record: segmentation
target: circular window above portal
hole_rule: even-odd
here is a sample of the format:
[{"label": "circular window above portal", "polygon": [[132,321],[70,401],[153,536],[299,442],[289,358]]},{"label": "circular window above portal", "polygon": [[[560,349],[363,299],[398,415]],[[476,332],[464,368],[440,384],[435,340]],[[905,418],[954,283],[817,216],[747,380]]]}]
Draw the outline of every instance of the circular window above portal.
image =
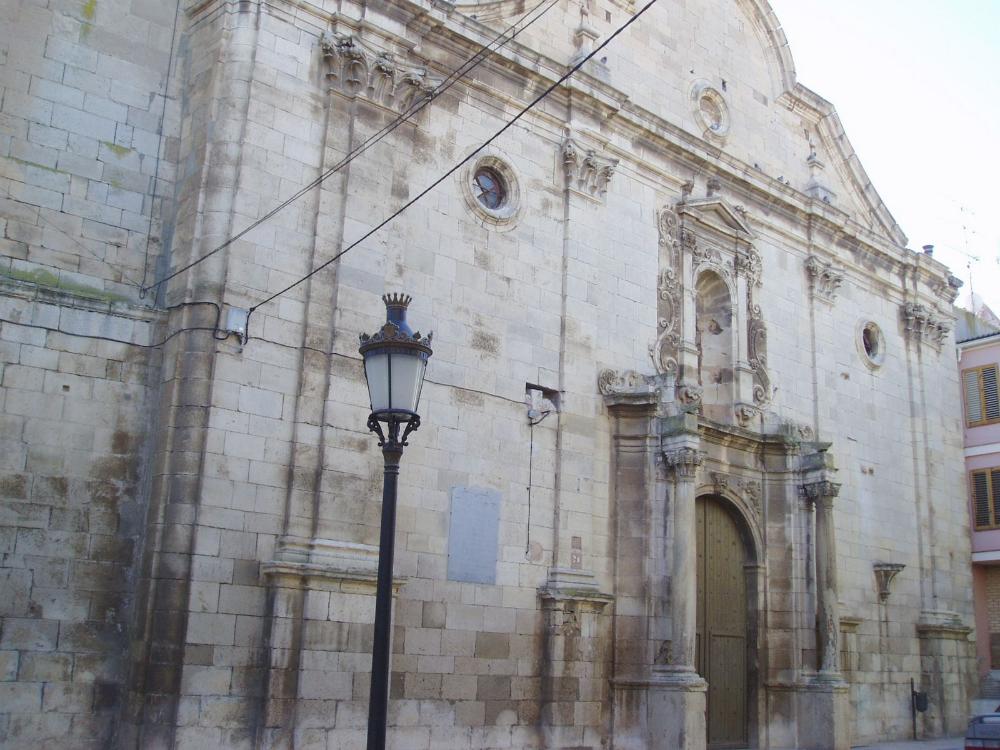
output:
[{"label": "circular window above portal", "polygon": [[880,367],[884,361],[885,351],[885,340],[882,332],[878,325],[870,321],[864,321],[858,325],[857,342],[859,350],[868,366],[872,368]]},{"label": "circular window above portal", "polygon": [[500,229],[510,228],[516,220],[520,206],[520,195],[519,182],[515,173],[509,162],[498,150],[490,149],[469,164],[461,173],[462,190],[467,204],[480,218],[484,226]]},{"label": "circular window above portal", "polygon": [[703,135],[710,139],[723,139],[728,135],[731,123],[728,105],[724,96],[721,92],[706,81],[700,80],[693,85],[691,95],[695,116],[703,127]]}]

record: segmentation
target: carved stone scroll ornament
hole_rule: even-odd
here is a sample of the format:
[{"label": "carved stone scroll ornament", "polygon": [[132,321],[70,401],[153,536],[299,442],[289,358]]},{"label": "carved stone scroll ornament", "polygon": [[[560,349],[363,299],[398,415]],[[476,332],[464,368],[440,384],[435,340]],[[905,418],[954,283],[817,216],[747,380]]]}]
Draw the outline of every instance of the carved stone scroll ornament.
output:
[{"label": "carved stone scroll ornament", "polygon": [[368,49],[354,36],[337,32],[325,32],[321,38],[320,45],[323,56],[329,67],[327,77],[347,95],[364,97],[375,103],[406,113],[422,100],[431,98],[439,81],[429,77],[425,67],[400,65],[389,52]]},{"label": "carved stone scroll ornament", "polygon": [[747,248],[738,252],[734,260],[735,267],[737,274],[746,276],[750,285],[754,287],[760,287],[762,284],[762,260],[760,254],[751,248]]},{"label": "carved stone scroll ornament", "polygon": [[829,262],[825,261],[814,255],[810,255],[805,261],[805,268],[809,281],[810,293],[817,298],[830,303],[835,301],[837,293],[845,278],[844,272]]},{"label": "carved stone scroll ornament", "polygon": [[905,568],[905,564],[895,563],[875,562],[873,565],[878,591],[879,599],[881,603],[886,603],[890,595],[890,584],[897,574]]},{"label": "carved stone scroll ornament", "polygon": [[594,149],[585,149],[570,137],[563,142],[561,151],[565,177],[567,186],[576,191],[596,200],[602,200],[607,192],[609,182],[620,160],[600,156]]},{"label": "carved stone scroll ornament", "polygon": [[659,243],[661,250],[661,265],[674,269],[680,269],[680,237],[681,233],[679,219],[675,211],[669,208],[664,208],[658,213],[657,220]]},{"label": "carved stone scroll ornament", "polygon": [[759,305],[749,304],[748,334],[749,364],[753,374],[753,397],[756,405],[761,406],[768,404],[772,394],[771,381],[767,367],[767,359],[766,346],[767,332]]},{"label": "carved stone scroll ornament", "polygon": [[693,383],[679,383],[676,388],[676,397],[683,411],[689,412],[696,411],[701,407],[703,396],[703,388]]},{"label": "carved stone scroll ornament", "polygon": [[678,352],[680,341],[682,299],[680,282],[675,271],[671,268],[666,268],[660,273],[658,288],[658,317],[659,333],[657,339],[650,347],[649,351],[655,371],[659,374],[676,374],[678,367]]},{"label": "carved stone scroll ornament", "polygon": [[758,418],[761,410],[754,406],[747,404],[738,404],[735,408],[735,417],[737,422],[741,427],[746,428],[753,424],[754,420]]},{"label": "carved stone scroll ornament", "polygon": [[633,370],[619,371],[607,368],[598,373],[598,388],[600,393],[605,396],[632,393],[647,392],[650,387],[647,377]]},{"label": "carved stone scroll ornament", "polygon": [[902,315],[906,332],[909,338],[917,343],[927,343],[939,351],[951,329],[951,323],[937,314],[932,310],[919,303],[905,303],[902,308]]}]

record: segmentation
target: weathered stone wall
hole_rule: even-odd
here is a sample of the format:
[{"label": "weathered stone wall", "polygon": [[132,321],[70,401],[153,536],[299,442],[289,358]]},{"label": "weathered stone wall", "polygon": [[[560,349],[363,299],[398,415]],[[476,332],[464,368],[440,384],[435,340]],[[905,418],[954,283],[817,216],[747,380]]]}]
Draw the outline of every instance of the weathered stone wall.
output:
[{"label": "weathered stone wall", "polygon": [[[116,660],[99,705],[122,709],[116,742],[141,747],[354,746],[364,736],[382,459],[364,426],[368,408],[356,337],[382,324],[380,294],[401,289],[414,295],[410,322],[436,334],[421,404],[422,423],[403,459],[397,532],[391,741],[413,747],[599,747],[611,737],[612,632],[665,613],[643,610],[664,572],[616,568],[623,516],[610,490],[613,425],[596,385],[603,367],[652,373],[648,350],[661,332],[661,211],[689,199],[722,198],[750,226],[762,284],[754,293],[766,331],[767,390],[748,425],[830,443],[842,487],[835,506],[841,610],[856,630],[846,642],[857,741],[907,735],[909,679],[938,681],[928,732],[951,728],[966,672],[961,623],[971,624],[957,378],[949,339],[932,324],[949,316],[944,267],[909,251],[821,100],[795,84],[783,41],[756,2],[660,3],[570,85],[557,92],[487,150],[485,163],[502,170],[521,205],[509,217],[478,208],[467,167],[335,264],[252,314],[248,344],[213,333],[216,306],[251,307],[330,258],[428,185],[560,74],[590,27],[605,35],[635,9],[623,0],[593,2],[588,15],[558,5],[512,45],[300,201],[166,286],[164,319],[163,334],[190,327],[134,373],[141,391],[125,401],[114,376],[142,350],[1,324],[14,345],[3,373],[4,412],[18,431],[9,472],[36,487],[30,456],[49,440],[15,389],[40,383],[35,410],[72,403],[31,357],[73,373],[60,347],[95,347],[85,392],[116,394],[71,476],[89,476],[116,452],[114,430],[149,439],[128,447],[126,506],[139,502],[136,519],[109,532],[124,551],[108,580],[135,581],[135,621],[114,612],[107,642],[66,648]],[[126,9],[98,0],[59,13],[15,3],[16,28],[41,40],[30,50],[7,44],[0,130],[7,268],[51,267],[50,277],[15,275],[7,315],[44,315],[22,297],[40,285],[79,283],[138,302],[126,276],[156,278],[201,256],[329,169],[394,117],[427,73],[433,86],[522,11],[503,4],[481,18],[424,3],[190,3],[178,16],[135,2]],[[789,693],[819,669],[811,529],[790,510],[764,524],[761,564],[784,581],[759,602],[787,669],[763,677]],[[494,583],[472,582],[449,568],[451,509],[456,487],[500,495]],[[12,740],[48,730],[44,680],[19,671],[46,644],[3,647],[21,717],[5,725]],[[79,538],[25,539],[84,564],[98,532],[81,529]],[[82,689],[72,705],[74,737],[107,739],[107,724],[87,735],[92,693]],[[529,427],[525,397],[540,388],[558,401],[558,411]],[[116,317],[153,319],[125,301],[78,334],[106,334]],[[877,562],[905,564],[882,604],[872,566]],[[42,617],[56,633],[104,619],[88,613]],[[71,230],[76,250],[55,257],[46,221]],[[860,346],[860,328],[871,321],[881,330],[881,353],[872,360]],[[773,715],[773,743],[795,742],[795,717]],[[11,587],[32,585],[23,570],[14,530]],[[99,502],[81,490],[65,501],[78,512]],[[648,667],[646,642],[621,652]],[[630,498],[628,522],[638,524],[643,498]],[[679,292],[678,304],[696,310],[692,287]],[[374,63],[390,52],[391,84]],[[168,69],[176,99],[162,107]],[[142,27],[145,46],[120,31]],[[144,136],[161,132],[155,158]],[[65,597],[85,592],[67,578]]]},{"label": "weathered stone wall", "polygon": [[159,215],[169,207],[174,169],[176,112],[165,99],[177,3],[90,1],[58,3],[6,2],[0,10],[0,291],[1,526],[0,647],[4,667],[0,701],[0,744],[10,748],[62,742],[73,747],[108,747],[127,684],[139,556],[142,548],[147,503],[148,449],[161,356],[151,345],[159,334],[160,314],[139,298],[145,273],[152,279],[165,234]]},{"label": "weathered stone wall", "polygon": [[135,346],[60,333],[50,326],[71,317],[79,329],[101,330],[110,322],[129,339],[148,344],[151,319],[124,308],[108,313],[106,304],[87,312],[87,301],[55,295],[41,301],[5,284],[3,306],[6,320],[0,329],[3,412],[2,548],[3,554],[0,647],[4,663],[1,737],[5,747],[35,747],[40,742],[68,741],[73,747],[105,747],[125,688],[137,555],[144,535],[144,447],[149,420],[149,383],[155,383],[157,352]]}]

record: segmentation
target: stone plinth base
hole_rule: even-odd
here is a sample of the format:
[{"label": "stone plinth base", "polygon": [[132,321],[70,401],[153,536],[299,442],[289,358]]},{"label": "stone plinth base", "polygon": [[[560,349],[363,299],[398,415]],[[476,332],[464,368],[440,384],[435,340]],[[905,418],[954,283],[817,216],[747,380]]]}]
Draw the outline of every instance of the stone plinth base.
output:
[{"label": "stone plinth base", "polygon": [[614,743],[615,750],[706,750],[706,733],[705,716],[707,683],[694,673],[669,673],[646,680],[619,680],[614,683],[615,716]]},{"label": "stone plinth base", "polygon": [[798,743],[794,746],[800,750],[850,750],[850,698],[847,685],[839,680],[825,681],[821,677],[814,683],[801,687],[796,691],[795,700]]}]

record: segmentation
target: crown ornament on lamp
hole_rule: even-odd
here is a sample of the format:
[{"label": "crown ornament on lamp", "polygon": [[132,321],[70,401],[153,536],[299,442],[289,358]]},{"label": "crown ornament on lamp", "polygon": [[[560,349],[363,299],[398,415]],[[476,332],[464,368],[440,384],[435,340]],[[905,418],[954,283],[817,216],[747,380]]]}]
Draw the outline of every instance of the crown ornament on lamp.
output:
[{"label": "crown ornament on lamp", "polygon": [[[424,336],[410,328],[406,318],[407,309],[412,297],[394,292],[381,297],[386,307],[386,322],[375,334],[361,334],[359,351],[364,359],[365,375],[369,390],[371,413],[368,422],[369,429],[378,434],[381,447],[388,441],[405,445],[408,434],[418,428],[420,420],[417,409],[427,364],[432,352],[431,346],[432,334]],[[406,425],[402,438],[398,436],[400,425]]]}]

